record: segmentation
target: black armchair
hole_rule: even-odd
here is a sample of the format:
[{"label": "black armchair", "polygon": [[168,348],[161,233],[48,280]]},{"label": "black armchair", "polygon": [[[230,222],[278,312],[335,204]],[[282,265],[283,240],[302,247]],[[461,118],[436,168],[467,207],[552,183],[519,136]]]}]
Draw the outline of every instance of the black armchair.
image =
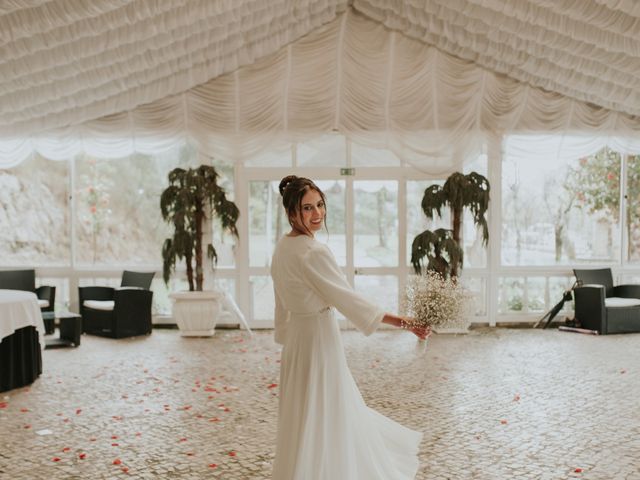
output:
[{"label": "black armchair", "polygon": [[30,291],[36,293],[41,311],[46,312],[54,312],[56,287],[52,286],[45,286],[35,287],[35,279],[36,277],[34,269],[25,269],[23,270],[8,270],[0,271],[0,289],[9,289],[26,291]]},{"label": "black armchair", "polygon": [[596,330],[601,334],[624,333],[640,332],[640,285],[622,285],[614,286],[611,268],[604,269],[574,270],[578,285],[574,290],[575,312],[576,319],[585,329]]},{"label": "black armchair", "polygon": [[87,333],[115,338],[121,338],[151,333],[151,318],[152,294],[150,287],[155,272],[138,272],[124,271],[120,288],[97,286],[79,287],[79,294],[80,312],[82,319],[83,332]]}]

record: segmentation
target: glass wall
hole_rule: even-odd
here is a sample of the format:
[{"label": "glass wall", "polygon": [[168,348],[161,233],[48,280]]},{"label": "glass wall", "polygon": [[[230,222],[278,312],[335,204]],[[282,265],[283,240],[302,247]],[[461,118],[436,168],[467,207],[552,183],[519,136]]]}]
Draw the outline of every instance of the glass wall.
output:
[{"label": "glass wall", "polygon": [[[0,170],[0,267],[38,267],[38,281],[57,285],[62,303],[66,305],[79,284],[118,284],[122,269],[157,270],[153,285],[155,313],[170,314],[169,291],[186,288],[183,264],[167,288],[160,277],[162,243],[172,231],[160,217],[159,198],[171,168],[215,164],[230,198],[241,207],[240,223],[247,236],[238,242],[221,234],[220,226],[214,221],[212,238],[219,256],[217,274],[206,274],[209,283],[237,295],[238,304],[251,320],[271,322],[273,303],[269,266],[275,242],[290,229],[281,204],[278,186],[281,176],[292,173],[313,178],[327,196],[327,227],[317,238],[328,244],[353,287],[394,311],[401,307],[401,296],[410,267],[411,244],[416,235],[427,229],[450,228],[450,211],[445,207],[442,217],[428,221],[420,205],[426,187],[443,184],[447,175],[427,175],[401,162],[392,152],[359,145],[338,134],[328,134],[309,141],[263,151],[238,170],[203,155],[189,145],[155,156],[136,154],[124,159],[100,159],[85,155],[66,161],[51,161],[36,156],[12,169]],[[488,177],[493,168],[500,170],[500,180],[492,186],[492,198],[500,198],[500,204],[491,206],[501,225],[493,225],[489,248],[485,248],[468,212],[463,219],[464,266],[462,279],[475,295],[477,317],[489,320],[541,317],[573,283],[571,269],[579,265],[613,266],[615,281],[640,279],[640,156],[625,156],[607,147],[592,155],[571,157],[505,153],[490,160],[485,153],[465,164],[464,173],[475,171]],[[355,175],[342,175],[341,168],[355,168]],[[240,186],[243,198],[236,198],[235,184]]]},{"label": "glass wall", "polygon": [[398,266],[398,181],[370,181],[354,181],[354,254],[356,267],[389,266]]},{"label": "glass wall", "polygon": [[174,167],[186,168],[197,165],[197,156],[193,148],[184,147],[154,157],[138,154],[120,159],[98,159],[83,155],[76,160],[76,265],[144,264],[156,265],[162,263],[161,250],[163,242],[171,233],[170,227],[162,220],[159,205],[160,194],[168,184],[167,175]]},{"label": "glass wall", "polygon": [[36,155],[11,169],[0,170],[0,255],[1,263],[6,266],[24,266],[31,267],[37,265],[56,266],[69,264],[71,255],[70,243],[70,161],[51,161]]},{"label": "glass wall", "polygon": [[505,156],[502,167],[502,265],[555,265],[606,264],[619,262],[621,249],[620,222],[619,214],[620,200],[621,155],[608,149],[604,149],[593,156],[581,158],[550,158],[545,161],[540,160],[530,161],[525,158],[513,159]]},{"label": "glass wall", "polygon": [[626,193],[624,198],[626,199],[626,224],[627,248],[625,254],[627,261],[634,264],[640,263],[640,156],[629,156],[627,159],[626,182]]}]

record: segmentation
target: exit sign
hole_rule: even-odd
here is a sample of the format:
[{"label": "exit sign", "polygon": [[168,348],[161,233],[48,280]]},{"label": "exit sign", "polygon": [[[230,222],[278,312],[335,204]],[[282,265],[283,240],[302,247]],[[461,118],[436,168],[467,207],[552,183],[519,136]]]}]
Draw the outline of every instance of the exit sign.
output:
[{"label": "exit sign", "polygon": [[355,168],[341,168],[340,171],[340,175],[343,176],[351,176],[355,175]]}]

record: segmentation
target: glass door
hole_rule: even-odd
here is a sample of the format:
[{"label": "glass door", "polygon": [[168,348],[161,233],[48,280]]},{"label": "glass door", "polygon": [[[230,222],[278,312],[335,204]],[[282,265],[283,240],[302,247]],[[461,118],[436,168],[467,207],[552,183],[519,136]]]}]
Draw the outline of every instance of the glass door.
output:
[{"label": "glass door", "polygon": [[399,182],[395,180],[362,180],[358,179],[351,182],[353,196],[351,221],[353,234],[352,255],[353,266],[349,270],[354,272],[353,283],[356,290],[369,298],[387,311],[397,312],[399,307],[400,250],[399,201]]}]

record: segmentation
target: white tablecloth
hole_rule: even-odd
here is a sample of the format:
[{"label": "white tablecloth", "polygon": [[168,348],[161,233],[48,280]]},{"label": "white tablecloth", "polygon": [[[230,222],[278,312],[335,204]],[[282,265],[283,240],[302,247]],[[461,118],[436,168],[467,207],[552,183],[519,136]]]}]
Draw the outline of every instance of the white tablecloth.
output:
[{"label": "white tablecloth", "polygon": [[39,340],[42,349],[45,344],[44,339],[45,331],[41,311],[39,307],[36,294],[32,292],[13,290],[6,290],[0,289],[0,340],[12,334],[18,329],[29,326],[34,326],[38,332]]}]

